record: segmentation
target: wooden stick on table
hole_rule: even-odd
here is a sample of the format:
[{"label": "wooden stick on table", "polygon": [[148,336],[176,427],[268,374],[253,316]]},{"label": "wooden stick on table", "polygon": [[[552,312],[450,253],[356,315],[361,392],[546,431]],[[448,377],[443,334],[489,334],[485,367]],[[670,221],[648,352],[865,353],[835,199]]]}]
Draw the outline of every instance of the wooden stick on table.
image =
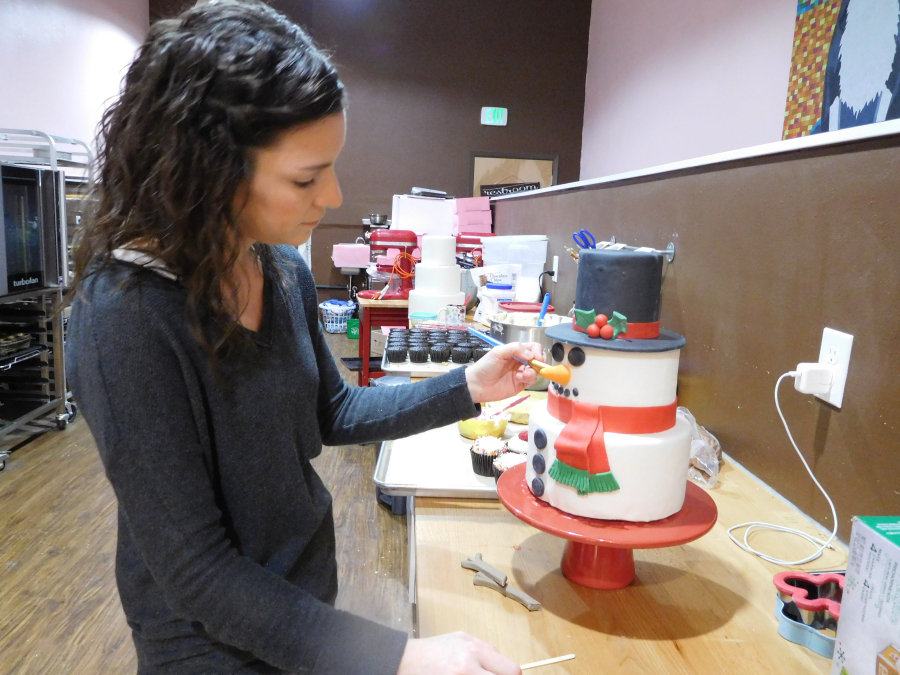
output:
[{"label": "wooden stick on table", "polygon": [[564,661],[575,659],[575,654],[570,654],[537,662],[521,665],[519,669],[524,670],[542,666],[549,665]]}]

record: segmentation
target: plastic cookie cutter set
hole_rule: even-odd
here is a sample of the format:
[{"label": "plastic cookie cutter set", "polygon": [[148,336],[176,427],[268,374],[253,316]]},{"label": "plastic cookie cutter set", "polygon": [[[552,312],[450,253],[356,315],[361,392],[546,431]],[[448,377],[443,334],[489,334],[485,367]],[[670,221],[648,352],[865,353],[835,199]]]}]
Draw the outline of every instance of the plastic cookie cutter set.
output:
[{"label": "plastic cookie cutter set", "polygon": [[779,634],[787,640],[806,647],[829,659],[833,656],[837,626],[839,618],[845,576],[843,572],[812,573],[786,571],[775,575],[773,582],[777,590],[775,616],[779,622]]}]

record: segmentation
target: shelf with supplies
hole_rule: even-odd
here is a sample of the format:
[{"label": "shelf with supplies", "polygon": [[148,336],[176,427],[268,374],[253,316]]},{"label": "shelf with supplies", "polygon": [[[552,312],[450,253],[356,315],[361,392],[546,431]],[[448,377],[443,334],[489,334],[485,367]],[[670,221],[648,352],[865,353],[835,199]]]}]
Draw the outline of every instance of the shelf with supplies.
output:
[{"label": "shelf with supplies", "polygon": [[0,129],[0,243],[5,252],[0,258],[0,439],[41,417],[54,413],[57,428],[64,429],[76,414],[75,404],[71,403],[65,376],[65,316],[58,311],[70,282],[69,243],[80,220],[91,179],[93,156],[87,143],[32,130]]}]

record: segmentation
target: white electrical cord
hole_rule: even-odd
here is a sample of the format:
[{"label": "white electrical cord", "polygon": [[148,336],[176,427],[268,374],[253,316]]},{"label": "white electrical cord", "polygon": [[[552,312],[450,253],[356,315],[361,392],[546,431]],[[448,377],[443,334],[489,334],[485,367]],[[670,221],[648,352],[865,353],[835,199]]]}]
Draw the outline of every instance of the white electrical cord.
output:
[{"label": "white electrical cord", "polygon": [[[831,499],[814,475],[793,438],[781,409],[778,396],[780,384],[785,377],[795,377],[799,374],[795,371],[791,371],[780,376],[775,387],[775,404],[788,436],[801,461],[815,484],[826,498],[831,509],[834,523],[834,528],[830,537],[825,541],[798,530],[777,525],[758,522],[749,522],[734,526],[728,529],[728,535],[734,543],[744,550],[772,563],[785,566],[802,565],[818,559],[826,548],[834,549],[831,543],[836,537],[838,525],[836,510]],[[752,531],[765,529],[796,535],[814,544],[818,544],[819,548],[811,555],[803,559],[794,561],[787,561],[767,555],[757,550],[750,545],[748,540]],[[747,528],[742,543],[736,539],[732,532],[737,529]]]}]

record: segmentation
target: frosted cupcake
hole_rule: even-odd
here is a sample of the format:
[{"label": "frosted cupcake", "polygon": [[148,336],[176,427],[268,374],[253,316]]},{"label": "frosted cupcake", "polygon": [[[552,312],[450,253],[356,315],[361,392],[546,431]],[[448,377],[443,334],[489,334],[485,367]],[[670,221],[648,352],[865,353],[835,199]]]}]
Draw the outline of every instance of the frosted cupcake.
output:
[{"label": "frosted cupcake", "polygon": [[492,466],[492,470],[494,478],[498,482],[501,475],[506,471],[520,464],[524,463],[527,459],[527,455],[510,452],[502,454],[493,461]]},{"label": "frosted cupcake", "polygon": [[492,467],[494,460],[504,453],[507,444],[502,439],[489,436],[484,436],[476,439],[470,450],[472,461],[473,471],[478,475],[488,477],[493,476]]}]

